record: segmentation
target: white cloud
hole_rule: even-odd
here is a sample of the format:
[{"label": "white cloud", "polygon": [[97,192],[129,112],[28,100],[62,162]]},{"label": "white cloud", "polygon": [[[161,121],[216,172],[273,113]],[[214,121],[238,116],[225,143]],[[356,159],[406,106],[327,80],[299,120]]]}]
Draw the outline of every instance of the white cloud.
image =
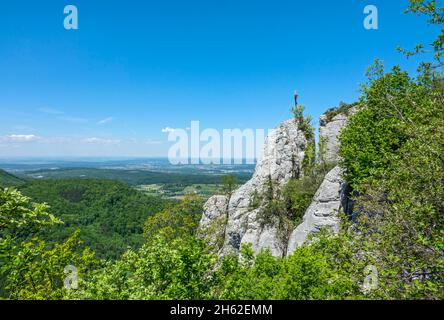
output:
[{"label": "white cloud", "polygon": [[114,144],[118,144],[122,141],[118,139],[106,139],[94,137],[90,137],[92,138],[87,138],[83,140],[83,142],[91,144],[102,144],[107,145]]},{"label": "white cloud", "polygon": [[64,114],[64,112],[50,107],[42,107],[37,110],[39,111],[41,111],[39,112],[55,115],[60,115]]},{"label": "white cloud", "polygon": [[32,134],[28,135],[20,134],[11,134],[13,135],[8,135],[4,137],[4,140],[8,141],[17,142],[23,142],[36,141],[40,139],[41,138],[37,136]]},{"label": "white cloud", "polygon": [[161,130],[163,134],[164,133],[171,133],[175,131],[175,130],[174,128],[166,127]]},{"label": "white cloud", "polygon": [[112,122],[113,121],[113,117],[110,117],[106,118],[97,122],[97,125],[104,125]]}]

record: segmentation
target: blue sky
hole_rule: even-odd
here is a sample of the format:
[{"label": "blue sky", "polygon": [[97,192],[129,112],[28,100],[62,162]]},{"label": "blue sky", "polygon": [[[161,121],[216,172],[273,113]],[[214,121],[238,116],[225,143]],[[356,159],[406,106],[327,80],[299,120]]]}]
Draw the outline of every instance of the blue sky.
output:
[{"label": "blue sky", "polygon": [[[169,145],[163,128],[186,128],[194,120],[199,120],[202,128],[272,128],[289,117],[293,91],[298,90],[301,101],[315,120],[328,108],[336,105],[341,101],[352,102],[359,96],[358,87],[363,81],[366,68],[379,56],[388,67],[398,64],[410,71],[414,71],[417,61],[407,60],[395,51],[398,45],[411,47],[420,42],[431,42],[438,30],[426,25],[424,18],[403,13],[408,1],[367,0],[313,1],[204,0],[172,1],[102,1],[98,0],[48,1],[18,1],[3,2],[0,11],[0,157],[24,156],[166,156]],[[79,11],[79,30],[63,29],[63,7],[68,4],[75,4]],[[363,8],[370,3],[379,9],[379,30],[366,30],[363,26]]]}]

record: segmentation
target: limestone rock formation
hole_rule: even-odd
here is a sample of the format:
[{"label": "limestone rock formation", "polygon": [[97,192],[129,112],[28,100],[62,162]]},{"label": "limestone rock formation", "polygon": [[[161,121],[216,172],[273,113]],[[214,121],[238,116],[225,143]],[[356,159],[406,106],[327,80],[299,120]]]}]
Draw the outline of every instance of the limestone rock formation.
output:
[{"label": "limestone rock formation", "polygon": [[204,205],[204,212],[200,224],[202,226],[206,226],[213,221],[226,215],[226,211],[228,207],[228,196],[224,195],[215,195],[210,198]]},{"label": "limestone rock formation", "polygon": [[326,151],[325,158],[327,162],[334,162],[339,160],[339,136],[340,132],[346,125],[351,115],[353,115],[359,108],[355,106],[348,110],[347,113],[340,113],[335,116],[329,121],[326,114],[321,115],[320,120],[319,135],[321,139],[325,140]]},{"label": "limestone rock formation", "polygon": [[[338,231],[339,225],[338,213],[341,211],[348,213],[350,212],[352,204],[348,199],[348,186],[343,179],[343,175],[341,167],[337,166],[325,176],[324,180],[315,195],[303,218],[303,222],[297,226],[291,235],[288,244],[287,255],[291,253],[300,245],[305,242],[310,234],[314,234],[319,231],[321,227],[327,227],[334,231]],[[325,160],[330,163],[339,161],[339,150],[340,144],[339,139],[339,135],[341,131],[346,125],[352,115],[358,111],[359,106],[354,106],[345,113],[340,113],[334,116],[329,122],[325,113],[320,118],[319,138],[325,142]]]},{"label": "limestone rock formation", "polygon": [[204,234],[207,241],[209,245],[217,247],[221,246],[220,242],[224,240],[225,234],[225,227],[227,219],[228,205],[229,197],[226,195],[215,195],[208,200],[203,207],[204,211],[201,219],[199,228],[201,233]]},{"label": "limestone rock formation", "polygon": [[298,226],[296,228],[291,235],[288,244],[287,255],[292,253],[296,248],[305,242],[310,234],[314,234],[324,227],[331,228],[334,232],[338,232],[339,224],[338,212],[342,210],[344,211],[348,211],[347,190],[347,185],[342,177],[342,170],[338,165],[325,176],[324,180],[315,195],[303,218],[303,222]]},{"label": "limestone rock formation", "polygon": [[[337,231],[339,227],[338,212],[342,210],[348,213],[350,204],[347,198],[347,186],[342,177],[342,170],[338,165],[326,175],[304,215],[303,222],[292,231],[289,239],[286,231],[282,232],[277,226],[272,223],[264,224],[259,215],[263,210],[262,204],[257,207],[251,205],[254,192],[261,194],[266,190],[270,180],[277,189],[282,187],[292,178],[299,177],[302,170],[302,164],[307,146],[309,142],[294,120],[288,120],[271,132],[265,141],[263,155],[257,164],[252,178],[229,196],[220,195],[211,197],[204,206],[204,211],[201,221],[201,229],[211,230],[210,243],[214,244],[222,255],[238,251],[242,244],[250,243],[255,252],[268,248],[273,256],[282,256],[290,254],[300,245],[305,242],[310,234],[314,234],[324,227]],[[331,163],[338,161],[339,142],[338,137],[342,128],[347,124],[348,118],[356,112],[357,107],[353,107],[345,113],[337,114],[328,121],[326,115],[321,116],[320,123],[320,138],[325,141],[326,161]]]},{"label": "limestone rock formation", "polygon": [[265,142],[262,157],[258,162],[252,178],[246,183],[234,191],[226,206],[227,197],[221,196],[212,196],[205,205],[205,210],[201,222],[201,227],[209,225],[222,215],[226,215],[226,225],[219,225],[219,232],[224,231],[224,243],[220,249],[222,254],[237,252],[243,243],[251,243],[255,251],[269,248],[273,255],[278,256],[285,255],[287,243],[283,244],[279,237],[277,228],[273,226],[262,226],[258,220],[257,215],[260,209],[251,209],[251,199],[254,192],[262,192],[270,179],[277,186],[283,186],[293,177],[301,172],[301,168],[307,143],[307,139],[294,120],[287,120],[269,134]]}]

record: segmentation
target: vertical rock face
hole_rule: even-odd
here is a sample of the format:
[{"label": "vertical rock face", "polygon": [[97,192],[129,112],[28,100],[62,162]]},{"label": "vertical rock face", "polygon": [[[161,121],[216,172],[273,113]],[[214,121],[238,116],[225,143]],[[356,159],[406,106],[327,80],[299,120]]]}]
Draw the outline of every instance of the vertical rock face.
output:
[{"label": "vertical rock face", "polygon": [[204,210],[202,217],[200,221],[200,231],[205,234],[206,239],[209,245],[218,247],[219,245],[220,239],[224,239],[225,235],[225,227],[227,219],[228,206],[229,200],[228,196],[224,195],[215,195],[210,198],[205,204],[203,208]]},{"label": "vertical rock face", "polygon": [[347,114],[343,113],[338,114],[328,121],[326,114],[321,115],[320,120],[319,135],[321,139],[325,140],[326,147],[326,151],[325,158],[327,162],[334,162],[339,160],[339,136],[340,132],[346,125],[350,116],[357,112],[358,108],[359,107],[355,106],[348,110]]},{"label": "vertical rock face", "polygon": [[256,192],[262,192],[270,180],[278,186],[283,186],[300,171],[307,143],[305,136],[298,128],[294,120],[288,120],[270,133],[265,142],[262,157],[257,163],[255,172],[250,180],[235,191],[229,199],[223,196],[212,196],[205,205],[204,212],[201,222],[201,226],[207,226],[219,216],[226,214],[226,225],[220,226],[219,233],[223,228],[224,236],[224,242],[221,248],[221,254],[237,252],[242,244],[251,243],[253,248],[256,252],[262,249],[269,249],[274,256],[281,256],[286,254],[287,243],[282,243],[279,237],[277,228],[273,226],[262,226],[257,216],[260,209],[251,209],[251,203],[252,195]]},{"label": "vertical rock face", "polygon": [[342,177],[342,170],[338,165],[326,175],[321,185],[317,191],[312,201],[303,218],[303,222],[294,230],[290,237],[288,245],[287,255],[292,253],[295,249],[306,241],[308,235],[317,233],[323,227],[331,228],[334,232],[338,232],[339,224],[338,212],[342,210],[347,211],[347,186]]},{"label": "vertical rock face", "polygon": [[204,205],[204,212],[200,222],[200,226],[207,226],[211,222],[217,219],[225,216],[228,206],[228,196],[224,195],[215,195],[210,198]]},{"label": "vertical rock face", "polygon": [[325,157],[326,161],[331,162],[339,160],[338,152],[339,154],[339,142],[338,138],[341,130],[345,125],[347,121],[347,116],[343,114],[339,114],[334,117],[328,122],[327,122],[325,114],[320,117],[320,124],[319,131],[320,137],[325,137],[326,148],[326,152]]},{"label": "vertical rock face", "polygon": [[[349,213],[352,204],[348,199],[348,186],[343,179],[343,173],[340,167],[337,166],[325,176],[324,180],[315,195],[303,218],[303,222],[295,228],[290,237],[288,244],[287,255],[292,253],[297,247],[304,243],[309,235],[317,233],[321,228],[326,227],[336,232],[338,231],[340,222],[337,214],[341,211]],[[357,112],[359,107],[355,106],[348,110],[347,114],[341,113],[335,116],[328,122],[325,114],[320,117],[319,138],[325,141],[325,160],[328,162],[337,162],[339,159],[339,150],[340,144],[339,139],[339,135],[341,131],[346,125],[350,117]]]}]

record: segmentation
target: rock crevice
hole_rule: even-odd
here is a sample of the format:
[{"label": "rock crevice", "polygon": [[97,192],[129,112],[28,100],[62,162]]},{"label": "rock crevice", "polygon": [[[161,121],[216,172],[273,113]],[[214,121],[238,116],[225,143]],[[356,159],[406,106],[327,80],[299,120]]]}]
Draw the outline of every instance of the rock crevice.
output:
[{"label": "rock crevice", "polygon": [[287,255],[292,253],[296,248],[305,242],[310,234],[315,234],[321,230],[321,228],[329,228],[335,232],[337,232],[339,227],[339,222],[338,214],[343,208],[343,199],[347,190],[347,186],[342,177],[342,170],[338,165],[326,175],[321,185],[317,191],[312,201],[303,218],[303,222],[295,228],[290,237],[287,251]]}]

